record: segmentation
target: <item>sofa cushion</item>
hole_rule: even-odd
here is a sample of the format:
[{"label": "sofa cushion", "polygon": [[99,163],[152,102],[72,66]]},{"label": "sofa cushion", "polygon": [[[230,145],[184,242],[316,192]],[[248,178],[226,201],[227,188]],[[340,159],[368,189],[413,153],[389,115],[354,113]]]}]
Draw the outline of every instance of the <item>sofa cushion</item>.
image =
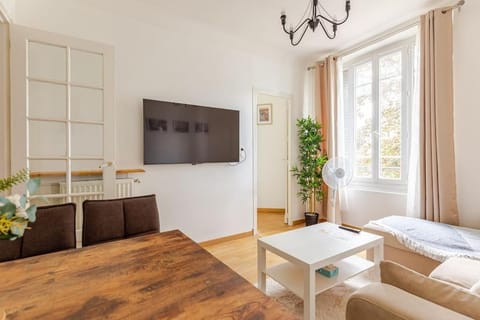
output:
[{"label": "sofa cushion", "polygon": [[433,319],[438,320],[465,320],[470,318],[439,305],[413,295],[403,290],[387,284],[373,283],[355,291],[349,298],[346,309],[346,320],[364,320],[368,319],[383,320],[403,320],[407,319],[424,320],[429,320]]},{"label": "sofa cushion", "polygon": [[472,293],[477,295],[480,296],[480,281],[478,281],[470,290]]},{"label": "sofa cushion", "polygon": [[473,287],[480,279],[480,261],[466,258],[451,258],[441,264],[435,269],[434,269],[430,275],[430,277],[436,279],[455,284],[464,288],[469,289]]},{"label": "sofa cushion", "polygon": [[480,319],[480,297],[472,294],[464,289],[430,278],[390,261],[382,261],[380,265],[381,271],[381,282],[394,286],[419,297],[475,319]]}]

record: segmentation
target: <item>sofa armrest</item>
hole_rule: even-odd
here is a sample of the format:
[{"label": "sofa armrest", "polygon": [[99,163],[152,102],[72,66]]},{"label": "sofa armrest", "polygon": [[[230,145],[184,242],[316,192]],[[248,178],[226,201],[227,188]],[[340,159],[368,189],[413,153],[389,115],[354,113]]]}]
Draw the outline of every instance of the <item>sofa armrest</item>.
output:
[{"label": "sofa armrest", "polygon": [[404,320],[408,319],[423,320],[428,320],[432,319],[441,320],[451,320],[472,319],[424,299],[420,298],[400,289],[387,284],[378,283],[374,283],[358,290],[350,296],[347,305],[346,316],[346,320],[376,319],[379,320]]}]

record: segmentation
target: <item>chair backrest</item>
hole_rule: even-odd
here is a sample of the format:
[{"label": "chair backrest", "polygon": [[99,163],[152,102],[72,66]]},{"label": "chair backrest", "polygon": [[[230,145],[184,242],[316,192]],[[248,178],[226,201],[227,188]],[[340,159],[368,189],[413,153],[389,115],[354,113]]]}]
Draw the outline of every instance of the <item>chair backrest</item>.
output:
[{"label": "chair backrest", "polygon": [[87,200],[83,202],[83,227],[82,246],[88,246],[100,243],[138,236],[146,234],[159,232],[159,217],[155,195],[143,196],[109,200]]},{"label": "chair backrest", "polygon": [[3,262],[18,259],[21,257],[21,250],[22,240],[23,239],[19,238],[13,241],[7,240],[0,240],[0,262]]},{"label": "chair backrest", "polygon": [[64,250],[76,248],[75,223],[75,217],[76,205],[73,203],[39,207],[36,214],[37,217],[36,222],[30,225],[31,229],[27,230],[22,238],[17,239],[13,241],[5,240],[0,241],[0,262],[1,262]]},{"label": "chair backrest", "polygon": [[24,235],[21,253],[22,258],[59,251],[63,250],[72,249],[76,247],[75,217],[76,207],[75,203],[67,203],[67,204],[39,207],[36,214],[37,216],[36,222],[31,225],[31,229],[26,231]]}]

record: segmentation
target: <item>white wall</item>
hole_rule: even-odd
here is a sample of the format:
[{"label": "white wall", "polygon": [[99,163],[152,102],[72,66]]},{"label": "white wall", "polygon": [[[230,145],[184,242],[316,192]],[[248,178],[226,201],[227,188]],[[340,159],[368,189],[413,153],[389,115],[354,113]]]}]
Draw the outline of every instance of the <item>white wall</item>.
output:
[{"label": "white wall", "polygon": [[258,192],[257,199],[259,208],[279,208],[286,209],[287,201],[287,178],[289,171],[287,160],[287,125],[288,99],[283,97],[274,96],[263,94],[258,94],[257,101],[258,104],[272,104],[272,124],[263,124],[257,125],[257,161],[258,169],[257,174]]},{"label": "white wall", "polygon": [[151,7],[133,0],[118,1],[108,0],[97,1],[74,0],[17,0],[15,19],[18,24],[114,45],[116,58],[116,139],[117,167],[124,168],[143,167],[143,148],[141,98],[149,98],[236,109],[240,110],[241,133],[239,137],[249,156],[245,162],[235,167],[224,164],[145,166],[147,173],[139,176],[142,181],[138,189],[141,194],[154,193],[158,196],[161,230],[180,229],[196,241],[202,241],[252,230],[253,222],[252,113],[252,88],[256,87],[275,92],[293,93],[297,98],[299,89],[295,84],[299,82],[297,73],[300,69],[296,60],[279,52],[232,37],[208,26],[170,15],[165,11],[152,12]]},{"label": "white wall", "polygon": [[480,198],[479,194],[480,172],[480,132],[479,128],[480,118],[479,82],[480,68],[480,43],[478,39],[478,32],[480,28],[480,1],[467,1],[461,11],[455,14],[454,33],[454,55],[455,125],[456,170],[457,178],[457,194],[461,225],[480,228]]}]

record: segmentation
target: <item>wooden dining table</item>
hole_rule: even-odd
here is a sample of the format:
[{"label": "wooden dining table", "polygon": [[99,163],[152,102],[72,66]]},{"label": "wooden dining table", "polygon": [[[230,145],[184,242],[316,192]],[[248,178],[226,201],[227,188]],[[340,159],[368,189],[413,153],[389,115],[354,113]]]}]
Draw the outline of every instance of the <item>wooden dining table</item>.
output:
[{"label": "wooden dining table", "polygon": [[181,232],[177,230],[107,243],[85,248],[59,252],[0,264],[0,309],[5,309],[7,320],[28,319],[250,319],[298,319],[288,309],[264,294]]}]

